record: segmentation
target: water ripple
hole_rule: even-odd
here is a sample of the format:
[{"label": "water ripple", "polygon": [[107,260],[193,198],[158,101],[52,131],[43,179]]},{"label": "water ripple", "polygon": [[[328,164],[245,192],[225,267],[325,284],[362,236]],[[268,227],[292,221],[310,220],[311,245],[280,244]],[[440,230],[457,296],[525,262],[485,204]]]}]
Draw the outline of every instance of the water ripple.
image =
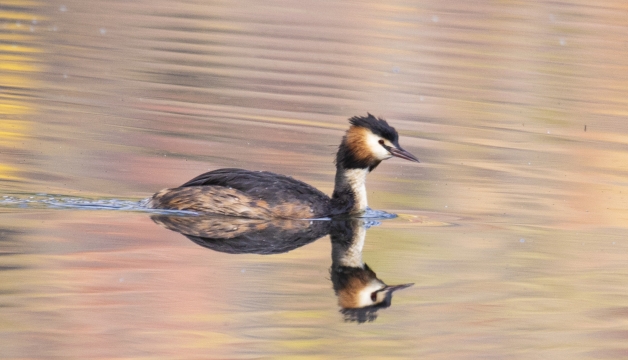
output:
[{"label": "water ripple", "polygon": [[198,215],[194,212],[190,211],[168,210],[151,209],[146,207],[148,199],[144,199],[139,201],[132,200],[110,199],[94,199],[45,194],[40,193],[35,195],[25,196],[19,196],[5,195],[0,198],[0,207],[19,208],[67,209],[88,210],[114,210],[135,211],[155,213],[162,213],[182,215]]}]

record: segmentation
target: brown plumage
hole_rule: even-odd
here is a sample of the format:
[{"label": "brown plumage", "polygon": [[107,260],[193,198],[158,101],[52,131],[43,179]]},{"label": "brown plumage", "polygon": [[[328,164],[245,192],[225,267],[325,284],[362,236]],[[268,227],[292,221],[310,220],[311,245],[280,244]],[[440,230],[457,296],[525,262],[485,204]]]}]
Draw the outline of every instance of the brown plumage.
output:
[{"label": "brown plumage", "polygon": [[270,219],[274,218],[291,219],[303,219],[323,217],[328,213],[330,199],[323,193],[307,184],[286,176],[267,172],[259,172],[240,169],[220,169],[201,175],[178,188],[162,190],[154,195],[147,206],[154,208],[177,210],[192,210],[201,213],[206,213],[245,217],[256,219]]},{"label": "brown plumage", "polygon": [[272,206],[262,199],[254,198],[239,190],[215,186],[198,186],[181,188],[165,189],[155,194],[151,200],[151,207],[161,207],[157,205],[167,204],[167,209],[178,210],[186,210],[190,209],[202,213],[209,213],[244,217],[254,219],[268,219],[272,218],[293,219],[305,219],[315,217],[314,211],[310,204],[305,203],[296,198],[274,203]]},{"label": "brown plumage", "polygon": [[379,163],[380,162],[372,152],[367,143],[370,130],[364,127],[352,126],[347,131],[344,139],[343,140],[346,144],[349,153],[352,153],[358,163],[362,163],[370,165]]}]

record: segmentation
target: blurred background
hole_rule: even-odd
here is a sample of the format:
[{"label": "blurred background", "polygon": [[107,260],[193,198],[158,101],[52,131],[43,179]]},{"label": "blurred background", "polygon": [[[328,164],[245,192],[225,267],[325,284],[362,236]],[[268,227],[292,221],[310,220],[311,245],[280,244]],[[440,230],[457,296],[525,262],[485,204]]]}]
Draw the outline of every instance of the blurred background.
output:
[{"label": "blurred background", "polygon": [[222,254],[199,247],[182,236],[155,225],[145,213],[23,207],[5,203],[0,214],[0,358],[183,358],[216,359],[353,357],[454,359],[489,358],[614,359],[627,357],[628,193],[628,7],[624,1],[494,1],[472,2],[414,1],[44,1],[4,0],[0,6],[0,196],[140,200],[165,187],[174,187],[205,171],[228,166],[292,175],[330,194],[333,187],[333,156],[351,116],[369,113],[386,118],[400,133],[400,144],[423,162],[387,161],[368,177],[369,206],[402,215],[367,232],[364,260],[388,283],[416,283],[395,295],[392,308],[382,310],[374,322],[360,325],[342,320],[329,279],[330,246],[328,237],[286,254],[271,256]]}]

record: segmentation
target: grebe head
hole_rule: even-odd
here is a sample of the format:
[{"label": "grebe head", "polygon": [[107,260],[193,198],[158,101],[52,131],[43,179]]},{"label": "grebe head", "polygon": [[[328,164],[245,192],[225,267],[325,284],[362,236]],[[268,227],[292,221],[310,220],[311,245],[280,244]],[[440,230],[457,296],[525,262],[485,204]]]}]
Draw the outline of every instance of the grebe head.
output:
[{"label": "grebe head", "polygon": [[346,169],[363,168],[368,168],[370,172],[382,161],[390,158],[394,156],[411,161],[420,162],[416,157],[402,148],[399,144],[397,131],[384,120],[369,114],[365,117],[353,117],[349,119],[351,126],[348,130],[340,145],[336,160],[337,166],[341,166]]},{"label": "grebe head", "polygon": [[365,263],[363,268],[344,268],[331,274],[338,297],[339,306],[346,309],[357,308],[362,308],[372,306],[379,306],[386,307],[390,306],[393,292],[399,290],[412,286],[414,284],[391,285],[387,285],[377,277],[375,273]]}]

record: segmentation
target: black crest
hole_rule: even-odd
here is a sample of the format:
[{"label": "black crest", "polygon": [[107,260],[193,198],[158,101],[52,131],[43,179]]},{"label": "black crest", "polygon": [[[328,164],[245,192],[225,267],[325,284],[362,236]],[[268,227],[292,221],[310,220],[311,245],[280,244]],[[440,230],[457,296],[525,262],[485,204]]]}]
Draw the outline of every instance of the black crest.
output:
[{"label": "black crest", "polygon": [[373,133],[382,137],[390,141],[397,146],[398,140],[398,134],[396,130],[386,122],[386,120],[379,118],[377,118],[368,112],[366,117],[360,116],[355,116],[349,119],[349,122],[354,126],[363,127],[369,129]]}]

